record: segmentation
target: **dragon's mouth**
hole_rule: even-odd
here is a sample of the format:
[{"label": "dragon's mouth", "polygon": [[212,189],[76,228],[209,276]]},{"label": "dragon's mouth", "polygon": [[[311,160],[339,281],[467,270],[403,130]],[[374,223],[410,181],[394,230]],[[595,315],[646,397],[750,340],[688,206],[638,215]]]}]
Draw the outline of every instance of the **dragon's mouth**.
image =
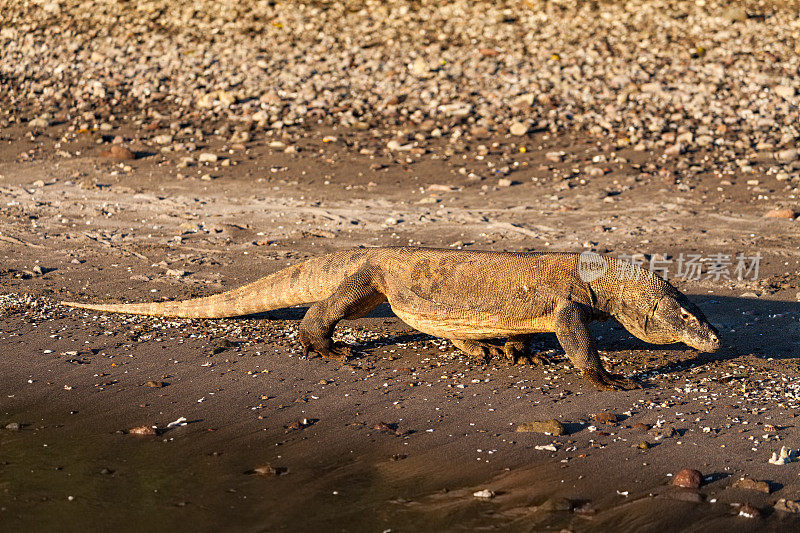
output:
[{"label": "dragon's mouth", "polygon": [[717,334],[709,331],[708,335],[702,337],[698,336],[693,336],[689,339],[685,339],[684,343],[702,352],[710,353],[715,352],[721,347],[721,342]]}]

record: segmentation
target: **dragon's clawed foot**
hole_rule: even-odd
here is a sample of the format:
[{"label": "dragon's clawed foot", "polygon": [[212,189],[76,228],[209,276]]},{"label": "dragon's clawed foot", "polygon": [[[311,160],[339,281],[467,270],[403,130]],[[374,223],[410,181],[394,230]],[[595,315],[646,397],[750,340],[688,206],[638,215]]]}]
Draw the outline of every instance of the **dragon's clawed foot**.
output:
[{"label": "dragon's clawed foot", "polygon": [[310,356],[314,353],[326,358],[342,362],[347,361],[352,355],[352,351],[350,347],[343,343],[339,342],[334,342],[330,339],[324,339],[320,341],[313,341],[309,339],[300,338],[304,356]]},{"label": "dragon's clawed foot", "polygon": [[630,390],[643,387],[640,383],[635,380],[618,375],[611,374],[603,370],[588,369],[583,371],[584,377],[591,383],[601,390]]}]

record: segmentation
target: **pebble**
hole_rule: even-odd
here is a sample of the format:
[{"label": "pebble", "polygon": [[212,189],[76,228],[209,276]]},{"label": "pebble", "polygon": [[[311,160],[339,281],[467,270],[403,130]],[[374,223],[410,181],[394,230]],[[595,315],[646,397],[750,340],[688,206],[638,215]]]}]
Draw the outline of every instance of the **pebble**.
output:
[{"label": "pebble", "polygon": [[785,85],[781,85],[775,87],[773,91],[776,95],[780,96],[788,100],[794,97],[796,93],[795,87]]},{"label": "pebble", "polygon": [[546,159],[552,162],[562,162],[566,154],[562,151],[552,151],[546,153],[545,156]]},{"label": "pebble", "polygon": [[745,477],[741,477],[733,482],[732,487],[742,489],[749,490],[753,490],[770,494],[770,486],[767,482],[754,480],[750,478]]},{"label": "pebble", "polygon": [[785,498],[781,498],[776,502],[774,506],[775,510],[784,512],[800,514],[800,501],[790,500]]},{"label": "pebble", "polygon": [[799,153],[797,149],[787,149],[776,152],[774,156],[778,162],[789,163],[795,161],[800,157]]},{"label": "pebble", "polygon": [[202,152],[198,157],[198,161],[202,163],[209,163],[216,162],[218,161],[218,157],[216,154],[207,152]]},{"label": "pebble", "polygon": [[172,143],[173,139],[173,136],[169,134],[162,134],[154,137],[153,140],[155,143],[165,145]]},{"label": "pebble", "polygon": [[129,429],[128,432],[129,434],[143,436],[152,436],[158,434],[155,428],[151,426],[139,426]]},{"label": "pebble", "polygon": [[527,422],[519,425],[516,429],[517,432],[536,432],[559,436],[566,434],[566,430],[562,423],[554,419],[543,421],[537,421]]},{"label": "pebble", "polygon": [[697,470],[685,468],[676,473],[673,478],[672,484],[679,487],[695,489],[699,488],[702,483],[702,474]]},{"label": "pebble", "polygon": [[29,120],[28,126],[31,128],[44,128],[48,126],[50,124],[48,120],[41,118],[36,118],[30,121]]},{"label": "pebble", "polygon": [[21,427],[20,423],[16,422],[12,422],[5,425],[5,429],[11,431],[18,431],[22,428]]},{"label": "pebble", "polygon": [[797,460],[798,452],[795,450],[790,449],[784,446],[782,446],[779,453],[774,452],[768,462],[775,465],[784,465]]},{"label": "pebble", "polygon": [[528,132],[529,128],[527,124],[522,122],[517,122],[512,123],[509,129],[510,134],[517,136],[523,136]]},{"label": "pebble", "polygon": [[125,147],[117,144],[113,144],[109,149],[100,152],[99,157],[110,159],[119,160],[133,160],[137,157],[132,151]]},{"label": "pebble", "polygon": [[388,150],[395,151],[409,151],[413,148],[413,144],[402,144],[395,139],[388,141],[387,146]]},{"label": "pebble", "polygon": [[739,509],[738,516],[743,518],[754,519],[761,518],[762,515],[759,509],[751,505],[747,504],[742,504]]},{"label": "pebble", "polygon": [[252,473],[262,476],[267,477],[274,477],[282,475],[287,472],[287,468],[283,467],[276,467],[266,464],[253,468]]},{"label": "pebble", "polygon": [[794,219],[797,213],[793,209],[783,208],[774,209],[764,214],[764,217],[769,218]]},{"label": "pebble", "polygon": [[594,415],[594,420],[599,423],[615,425],[618,421],[618,417],[614,413],[602,412]]},{"label": "pebble", "polygon": [[480,499],[491,499],[495,497],[495,493],[493,491],[486,489],[482,489],[484,490],[477,491],[473,493],[473,497]]},{"label": "pebble", "polygon": [[683,143],[678,142],[678,143],[673,144],[668,147],[664,150],[664,154],[668,156],[677,156],[681,154],[686,150]]}]

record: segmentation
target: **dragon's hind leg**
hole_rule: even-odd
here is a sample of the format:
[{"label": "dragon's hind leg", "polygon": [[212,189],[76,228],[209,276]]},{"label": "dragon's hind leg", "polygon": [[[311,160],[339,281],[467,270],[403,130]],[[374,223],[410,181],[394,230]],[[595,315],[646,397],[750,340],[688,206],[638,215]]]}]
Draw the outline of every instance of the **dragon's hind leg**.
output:
[{"label": "dragon's hind leg", "polygon": [[299,338],[304,354],[316,353],[324,357],[344,361],[352,354],[350,348],[342,343],[334,343],[331,336],[336,325],[341,319],[354,319],[363,317],[378,305],[386,300],[385,295],[379,290],[378,273],[372,269],[364,268],[345,279],[331,296],[311,306],[299,326]]}]

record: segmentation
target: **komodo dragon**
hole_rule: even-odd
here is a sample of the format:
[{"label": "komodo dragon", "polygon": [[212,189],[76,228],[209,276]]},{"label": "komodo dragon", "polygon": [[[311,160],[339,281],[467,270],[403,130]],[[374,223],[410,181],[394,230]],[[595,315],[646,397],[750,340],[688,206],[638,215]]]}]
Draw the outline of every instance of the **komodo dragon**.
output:
[{"label": "komodo dragon", "polygon": [[[324,255],[284,269],[242,287],[216,295],[180,301],[131,304],[97,304],[62,302],[69,306],[98,311],[182,318],[217,318],[247,315],[303,304],[311,304],[299,327],[299,339],[305,354],[313,353],[343,361],[350,353],[349,347],[331,340],[333,329],[340,320],[360,318],[386,300],[399,318],[419,331],[451,340],[454,345],[470,355],[484,358],[502,353],[515,362],[520,356],[530,358],[528,343],[533,332],[554,332],[570,360],[592,384],[603,390],[629,389],[639,386],[635,381],[605,371],[587,325],[590,321],[614,318],[636,337],[656,345],[682,342],[701,351],[712,352],[720,347],[718,336],[699,308],[665,280],[637,266],[613,258],[592,254],[604,269],[590,277],[581,276],[583,255],[575,253],[526,253],[461,251],[406,247],[353,249]],[[503,347],[489,341],[507,338]]]}]

